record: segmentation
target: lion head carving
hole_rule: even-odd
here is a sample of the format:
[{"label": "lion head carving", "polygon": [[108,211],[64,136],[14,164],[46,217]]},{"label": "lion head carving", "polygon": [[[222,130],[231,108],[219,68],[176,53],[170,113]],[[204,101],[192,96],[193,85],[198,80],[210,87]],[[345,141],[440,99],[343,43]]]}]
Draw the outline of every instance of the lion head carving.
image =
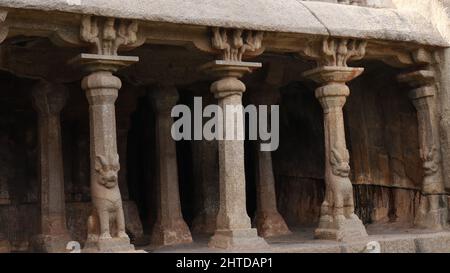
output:
[{"label": "lion head carving", "polygon": [[101,178],[97,182],[107,188],[112,188],[116,186],[118,182],[118,171],[120,170],[119,157],[117,154],[110,156],[106,157],[102,155],[97,155],[95,159],[95,169]]}]

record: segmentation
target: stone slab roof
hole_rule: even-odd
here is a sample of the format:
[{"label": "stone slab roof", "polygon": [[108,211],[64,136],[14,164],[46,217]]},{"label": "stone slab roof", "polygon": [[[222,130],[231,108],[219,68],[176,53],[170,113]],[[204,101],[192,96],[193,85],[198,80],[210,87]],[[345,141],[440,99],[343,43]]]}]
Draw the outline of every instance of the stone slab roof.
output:
[{"label": "stone slab roof", "polygon": [[0,0],[0,6],[14,8],[61,11],[75,13],[88,14],[162,22],[196,25],[203,25],[242,28],[291,33],[330,35],[359,38],[370,38],[384,40],[401,41],[440,46],[447,46],[447,43],[427,19],[413,12],[381,8],[374,8],[309,1],[292,0],[176,0],[34,0]]}]

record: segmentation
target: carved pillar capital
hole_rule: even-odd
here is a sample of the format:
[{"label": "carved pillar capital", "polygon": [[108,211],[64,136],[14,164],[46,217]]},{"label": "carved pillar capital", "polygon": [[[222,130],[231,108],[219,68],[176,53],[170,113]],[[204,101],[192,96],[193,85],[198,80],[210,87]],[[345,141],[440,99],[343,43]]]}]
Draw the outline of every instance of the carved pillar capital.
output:
[{"label": "carved pillar capital", "polygon": [[214,94],[216,98],[221,98],[233,95],[237,95],[241,96],[246,90],[246,86],[243,82],[239,80],[242,77],[247,73],[251,72],[255,69],[259,68],[263,65],[261,63],[245,62],[239,62],[221,61],[217,60],[206,64],[201,67],[201,69],[219,79],[211,85],[210,91]]},{"label": "carved pillar capital", "polygon": [[36,111],[41,115],[47,116],[52,115],[58,115],[65,105],[69,95],[67,88],[62,84],[53,83],[41,80],[34,86],[33,92],[32,90],[33,105]]},{"label": "carved pillar capital", "polygon": [[345,83],[359,76],[364,70],[363,68],[338,67],[324,66],[304,72],[303,75],[307,78],[311,79],[321,85],[315,92],[315,96],[320,102],[325,113],[332,111],[341,111],[346,101],[346,97],[351,93],[348,87]]},{"label": "carved pillar capital", "polygon": [[138,30],[139,28],[137,20],[132,20],[109,18],[100,17],[88,15],[86,15],[81,18],[80,37],[81,41],[90,44],[91,48],[90,53],[101,55],[108,55],[117,56],[120,49],[129,49],[137,47],[144,43],[145,39],[138,37]]},{"label": "carved pillar capital", "polygon": [[354,60],[358,60],[362,59],[365,55],[366,51],[367,41],[354,39],[344,38],[328,37],[320,41],[316,41],[311,43],[300,52],[302,56],[316,60],[319,67],[324,66],[343,67],[347,67],[349,61]]},{"label": "carved pillar capital", "polygon": [[423,86],[427,86],[434,85],[435,83],[435,79],[436,77],[434,71],[428,70],[419,70],[411,72],[403,74],[402,74],[397,77],[400,82],[402,82],[406,83],[412,87],[415,88]]},{"label": "carved pillar capital", "polygon": [[211,44],[212,50],[216,52],[218,59],[226,61],[241,62],[247,56],[255,56],[260,54],[264,51],[263,42],[264,33],[260,31],[256,31],[237,29],[231,29],[214,27],[210,30],[212,31]]},{"label": "carved pillar capital", "polygon": [[232,95],[241,95],[246,89],[245,84],[238,80],[246,74],[252,72],[253,70],[262,66],[260,63],[247,62],[243,62],[243,59],[257,56],[263,53],[264,49],[262,42],[265,33],[258,31],[213,27],[211,30],[211,40],[210,44],[204,45],[196,44],[200,49],[216,55],[217,57],[215,61],[206,64],[201,67],[202,70],[210,74],[218,80],[213,83],[210,90],[218,99]]}]

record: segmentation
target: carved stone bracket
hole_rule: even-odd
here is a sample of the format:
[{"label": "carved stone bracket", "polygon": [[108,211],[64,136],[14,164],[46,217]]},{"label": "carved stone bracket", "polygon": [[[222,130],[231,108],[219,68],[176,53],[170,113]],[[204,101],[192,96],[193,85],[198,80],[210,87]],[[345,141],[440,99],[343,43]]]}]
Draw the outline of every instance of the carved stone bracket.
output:
[{"label": "carved stone bracket", "polygon": [[75,26],[69,26],[63,29],[59,29],[49,38],[56,44],[62,46],[69,46],[78,47],[89,46],[90,50],[89,53],[99,55],[106,55],[117,56],[119,51],[123,50],[124,51],[136,48],[144,44],[146,38],[139,31],[139,24],[137,20],[118,19],[114,18],[89,15],[84,15],[81,19],[79,27]]},{"label": "carved stone bracket", "polygon": [[240,62],[244,59],[257,56],[263,53],[265,49],[263,45],[264,32],[248,30],[213,27],[211,30],[211,37],[209,41],[200,40],[194,41],[195,46],[199,49],[206,52],[217,55],[216,59],[226,61]]},{"label": "carved stone bracket", "polygon": [[366,51],[367,59],[380,60],[389,65],[393,67],[402,68],[408,68],[416,66],[425,66],[429,65],[433,63],[433,56],[430,52],[423,48],[413,49],[402,46],[400,47],[393,47],[392,45],[381,43],[372,43],[368,45]]},{"label": "carved stone bracket", "polygon": [[367,41],[363,40],[357,40],[353,39],[341,38],[328,37],[323,39],[320,41],[315,41],[311,43],[303,49],[299,54],[304,57],[313,59],[317,61],[318,66],[332,66],[347,67],[347,62],[353,60],[358,60],[362,59],[365,55],[366,51]]},{"label": "carved stone bracket", "polygon": [[138,31],[138,22],[134,20],[122,20],[124,19],[117,20],[113,18],[101,18],[93,16],[84,16],[81,21],[80,34],[81,40],[87,43],[91,44],[91,53],[103,55],[118,55],[118,50],[137,47],[143,43],[143,40],[139,40],[137,35]]}]

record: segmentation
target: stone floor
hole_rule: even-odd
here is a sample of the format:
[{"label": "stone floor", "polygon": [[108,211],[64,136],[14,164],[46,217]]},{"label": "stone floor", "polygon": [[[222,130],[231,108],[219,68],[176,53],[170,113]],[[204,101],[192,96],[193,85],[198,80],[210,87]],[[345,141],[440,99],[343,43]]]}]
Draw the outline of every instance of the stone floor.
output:
[{"label": "stone floor", "polygon": [[[251,250],[238,252],[259,253],[361,253],[365,252],[367,243],[371,241],[376,241],[380,243],[382,253],[416,253],[441,252],[450,253],[450,229],[444,231],[436,232],[428,230],[421,230],[395,227],[391,225],[384,225],[368,226],[367,230],[369,234],[369,238],[365,241],[361,241],[349,243],[340,243],[332,241],[313,239],[313,228],[301,228],[295,229],[291,235],[284,236],[267,239],[269,247],[265,249]],[[208,237],[198,237],[194,236],[194,243],[189,244],[158,248],[151,246],[140,248],[148,252],[159,253],[213,253],[234,252],[217,249],[212,249],[207,247]]]}]

